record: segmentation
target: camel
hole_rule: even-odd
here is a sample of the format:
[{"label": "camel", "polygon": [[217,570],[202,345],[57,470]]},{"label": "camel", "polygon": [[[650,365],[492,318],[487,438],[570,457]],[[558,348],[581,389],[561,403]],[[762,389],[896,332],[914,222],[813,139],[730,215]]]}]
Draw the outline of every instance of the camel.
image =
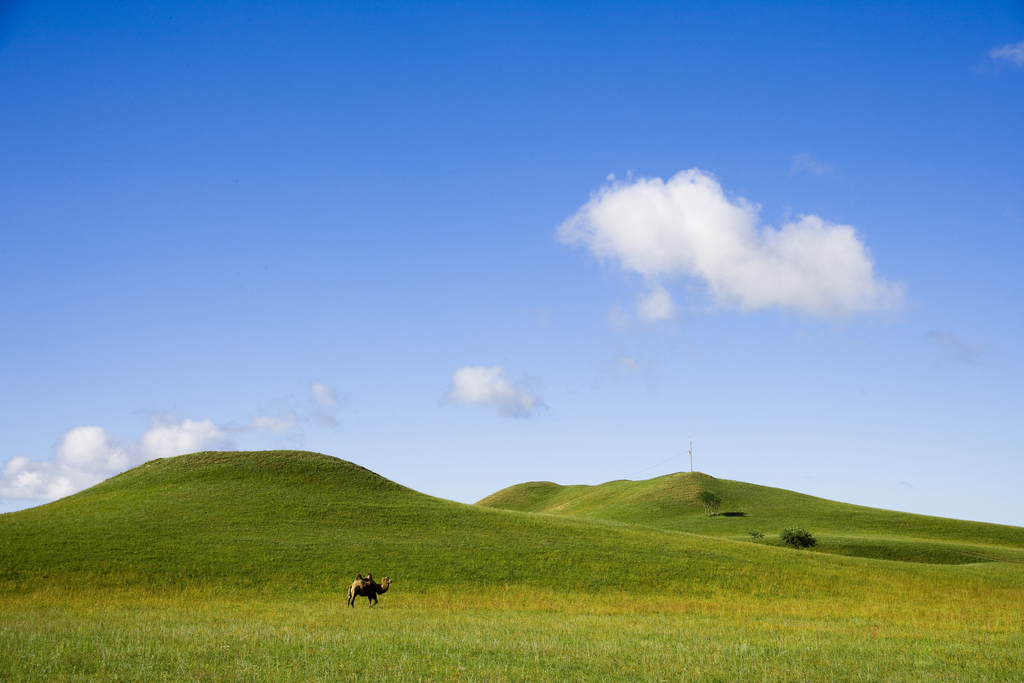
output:
[{"label": "camel", "polygon": [[389,577],[385,576],[380,583],[375,582],[369,573],[364,579],[361,574],[357,574],[356,578],[349,588],[347,603],[350,607],[354,607],[354,601],[357,596],[366,596],[371,607],[378,603],[377,595],[385,593],[392,582]]}]

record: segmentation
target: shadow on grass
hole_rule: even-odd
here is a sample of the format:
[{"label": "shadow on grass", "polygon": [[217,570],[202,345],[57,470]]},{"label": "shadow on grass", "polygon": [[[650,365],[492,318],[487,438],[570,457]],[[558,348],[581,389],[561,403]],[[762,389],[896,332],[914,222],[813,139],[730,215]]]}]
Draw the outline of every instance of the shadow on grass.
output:
[{"label": "shadow on grass", "polygon": [[719,516],[730,517],[746,517],[746,512],[722,512]]}]

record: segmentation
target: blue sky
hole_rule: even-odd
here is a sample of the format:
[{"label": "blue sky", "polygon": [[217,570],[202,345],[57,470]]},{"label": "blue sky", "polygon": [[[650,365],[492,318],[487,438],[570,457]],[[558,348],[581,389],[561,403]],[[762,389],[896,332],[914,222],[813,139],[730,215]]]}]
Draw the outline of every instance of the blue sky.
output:
[{"label": "blue sky", "polygon": [[469,503],[523,480],[592,483],[688,470],[685,452],[692,431],[695,470],[859,504],[1024,526],[1024,274],[1024,6],[1020,3],[811,3],[655,4],[419,3],[413,4],[97,3],[24,2],[0,5],[0,386],[0,510],[17,510],[72,492],[145,460],[208,448],[306,448],[348,459],[425,493]]}]

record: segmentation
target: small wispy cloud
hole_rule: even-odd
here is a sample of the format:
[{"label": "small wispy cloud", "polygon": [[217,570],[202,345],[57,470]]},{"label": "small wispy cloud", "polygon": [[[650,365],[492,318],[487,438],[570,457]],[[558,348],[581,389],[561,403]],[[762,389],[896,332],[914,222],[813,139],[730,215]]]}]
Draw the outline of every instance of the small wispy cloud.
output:
[{"label": "small wispy cloud", "polygon": [[835,167],[821,163],[815,160],[812,155],[807,153],[794,155],[790,170],[790,175],[805,170],[817,176],[821,176],[836,170]]},{"label": "small wispy cloud", "polygon": [[312,417],[319,426],[334,429],[338,427],[340,423],[337,414],[340,408],[338,395],[337,391],[326,385],[319,382],[312,382],[310,389],[310,395],[313,408]]},{"label": "small wispy cloud", "polygon": [[338,414],[341,408],[338,391],[320,382],[315,381],[310,384],[308,396],[301,399],[291,396],[277,399],[278,408],[270,414],[251,414],[248,422],[242,425],[230,423],[223,428],[230,432],[242,432],[267,431],[277,434],[294,431],[293,437],[301,437],[300,428],[304,425],[312,424],[321,427],[336,429],[341,423]]},{"label": "small wispy cloud", "polygon": [[983,345],[971,345],[964,342],[951,332],[932,332],[928,335],[934,343],[950,355],[955,360],[964,363],[972,364],[980,361],[988,350]]},{"label": "small wispy cloud", "polygon": [[319,382],[312,382],[310,389],[311,397],[314,404],[318,407],[329,409],[334,409],[337,405],[337,392],[333,389]]},{"label": "small wispy cloud", "polygon": [[659,364],[657,358],[646,358],[640,359],[633,356],[619,353],[611,357],[609,361],[596,366],[599,373],[597,382],[601,382],[606,377],[621,382],[639,379],[650,389],[654,389],[660,382]]},{"label": "small wispy cloud", "polygon": [[670,295],[659,283],[654,283],[649,292],[641,296],[637,309],[638,317],[645,322],[652,323],[661,321],[670,320],[676,317],[676,308]]},{"label": "small wispy cloud", "polygon": [[584,244],[595,257],[642,276],[649,291],[638,300],[637,316],[648,323],[673,318],[676,308],[664,283],[681,276],[703,283],[717,306],[748,311],[779,308],[827,318],[839,318],[862,312],[900,308],[903,300],[903,284],[882,281],[875,275],[869,251],[852,226],[834,224],[813,215],[804,215],[777,228],[759,225],[759,207],[741,198],[729,199],[715,177],[698,169],[680,172],[666,182],[660,178],[614,181],[592,194],[590,200],[560,226],[556,234],[564,244]]},{"label": "small wispy cloud", "polygon": [[613,358],[612,363],[610,367],[617,370],[629,373],[634,373],[638,371],[640,367],[639,362],[633,357],[622,355],[618,355]]},{"label": "small wispy cloud", "polygon": [[239,429],[243,431],[253,431],[266,430],[276,434],[293,429],[299,424],[299,416],[295,413],[291,411],[282,411],[278,416],[262,415],[252,415],[248,424]]},{"label": "small wispy cloud", "polygon": [[531,418],[547,407],[540,396],[534,394],[522,387],[509,382],[502,366],[465,366],[457,369],[453,374],[451,388],[441,399],[441,403],[452,404],[479,405],[495,408],[502,416],[516,418]]},{"label": "small wispy cloud", "polygon": [[1024,67],[1024,40],[1016,44],[1008,44],[998,48],[993,48],[988,54],[996,63],[1005,62],[1018,67]]}]

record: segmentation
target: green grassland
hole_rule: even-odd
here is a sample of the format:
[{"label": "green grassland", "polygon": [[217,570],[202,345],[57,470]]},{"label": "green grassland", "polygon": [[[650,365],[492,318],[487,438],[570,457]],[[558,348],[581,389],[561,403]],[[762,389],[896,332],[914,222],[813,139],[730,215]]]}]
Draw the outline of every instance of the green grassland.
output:
[{"label": "green grassland", "polygon": [[[472,506],[426,496],[343,460],[305,451],[199,453],[153,461],[55,503],[0,516],[0,680],[239,680],[292,681],[366,680],[1011,681],[1024,669],[1024,529],[917,516],[840,504],[786,491],[687,474],[584,488],[531,483],[504,490]],[[345,607],[346,590],[356,572],[390,576],[395,582],[374,609]],[[798,551],[770,542],[779,529],[790,524],[804,525],[821,539],[820,550]],[[702,487],[720,493],[727,516],[708,517],[692,500]],[[746,529],[760,529],[766,541],[750,541]]]}]

